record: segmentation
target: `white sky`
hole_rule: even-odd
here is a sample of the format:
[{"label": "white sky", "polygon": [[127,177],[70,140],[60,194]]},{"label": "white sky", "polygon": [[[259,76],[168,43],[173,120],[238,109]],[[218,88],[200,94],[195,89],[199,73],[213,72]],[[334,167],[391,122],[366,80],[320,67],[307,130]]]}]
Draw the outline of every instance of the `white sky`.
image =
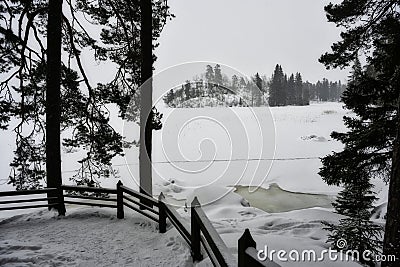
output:
[{"label": "white sky", "polygon": [[317,60],[321,54],[330,50],[331,44],[339,39],[340,30],[332,23],[328,23],[323,8],[330,1],[326,0],[185,0],[169,0],[168,2],[176,18],[166,24],[159,41],[160,45],[156,52],[158,59],[155,64],[156,72],[174,65],[190,61],[205,61],[218,62],[235,68],[247,75],[252,75],[256,73],[265,74],[270,77],[276,64],[281,64],[285,73],[301,72],[304,80],[315,82],[325,77],[331,80],[347,80],[348,71],[328,70]]}]

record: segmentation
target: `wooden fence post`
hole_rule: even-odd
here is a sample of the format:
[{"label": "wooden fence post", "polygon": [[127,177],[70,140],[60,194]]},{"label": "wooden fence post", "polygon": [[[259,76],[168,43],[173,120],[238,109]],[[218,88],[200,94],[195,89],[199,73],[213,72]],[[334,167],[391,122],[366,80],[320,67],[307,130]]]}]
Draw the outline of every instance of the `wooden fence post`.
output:
[{"label": "wooden fence post", "polygon": [[58,211],[59,215],[64,216],[65,216],[66,209],[65,208],[64,197],[62,185],[57,188],[58,192],[58,203],[59,201],[58,207]]},{"label": "wooden fence post", "polygon": [[121,186],[123,185],[121,181],[119,180],[117,184],[117,218],[119,219],[123,219],[124,217],[124,213],[123,196],[123,192]]},{"label": "wooden fence post", "polygon": [[246,249],[250,247],[256,248],[256,243],[252,237],[248,228],[246,228],[245,231],[238,241],[238,267],[245,267],[247,262],[246,257]]},{"label": "wooden fence post", "polygon": [[159,229],[159,233],[165,233],[166,231],[166,221],[167,217],[166,214],[166,210],[165,205],[166,205],[163,201],[165,198],[162,192],[161,192],[159,196]]},{"label": "wooden fence post", "polygon": [[200,226],[197,220],[197,218],[196,207],[200,207],[201,206],[197,198],[198,197],[195,197],[191,204],[191,249],[192,253],[193,261],[201,261],[203,258],[201,252],[201,237]]}]

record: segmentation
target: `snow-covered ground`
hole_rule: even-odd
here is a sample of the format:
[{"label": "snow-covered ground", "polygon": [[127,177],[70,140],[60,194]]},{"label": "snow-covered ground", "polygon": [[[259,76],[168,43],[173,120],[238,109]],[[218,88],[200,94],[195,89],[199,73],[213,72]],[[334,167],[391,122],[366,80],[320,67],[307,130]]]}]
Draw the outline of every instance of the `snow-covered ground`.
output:
[{"label": "snow-covered ground", "polygon": [[189,250],[185,242],[174,229],[159,235],[156,224],[137,214],[127,212],[124,220],[117,219],[115,210],[104,208],[83,208],[69,207],[66,217],[60,217],[55,213],[45,210],[41,210],[31,214],[19,215],[0,221],[0,266],[117,266],[191,266],[192,262]]},{"label": "snow-covered ground", "polygon": [[[342,145],[329,137],[332,131],[346,131],[341,118],[345,115],[353,115],[343,108],[341,103],[314,103],[305,107],[241,108],[168,109],[162,107],[158,108],[164,113],[163,130],[154,133],[153,157],[154,165],[153,189],[155,196],[164,191],[171,203],[177,205],[178,210],[188,221],[189,213],[183,206],[197,195],[207,214],[233,253],[237,253],[237,240],[243,233],[245,228],[249,228],[260,249],[267,245],[271,249],[301,250],[312,249],[318,253],[329,246],[325,243],[328,233],[322,229],[321,220],[335,222],[339,219],[327,202],[335,196],[340,188],[326,185],[318,174],[321,164],[319,157],[342,149]],[[162,266],[185,266],[190,263],[187,249],[174,229],[160,236],[152,224],[143,219],[131,218],[121,221],[116,220],[104,209],[99,209],[93,214],[85,210],[67,208],[69,214],[63,219],[44,212],[14,218],[0,224],[1,247],[0,252],[2,258],[19,260],[37,258],[45,263],[68,264],[68,260],[73,260],[72,264],[107,265],[122,265],[130,259],[143,260],[143,266],[156,266],[157,262],[152,263],[145,261],[145,255],[157,254],[167,262],[158,262]],[[138,172],[137,147],[126,151],[126,158],[115,159],[114,163],[120,172],[120,177],[103,181],[103,186],[114,187],[118,179],[128,186],[137,188]],[[320,262],[278,262],[283,266],[359,266],[356,262],[326,261]],[[379,198],[378,203],[384,209],[388,189],[382,181],[377,180],[373,182]],[[69,170],[76,168],[74,155],[63,155],[64,181],[68,182]],[[137,138],[138,126],[125,124],[122,131],[132,139]],[[94,260],[94,255],[104,258],[104,262]],[[142,249],[134,240],[146,243]],[[67,241],[59,241],[59,235],[65,236]],[[205,259],[199,266],[210,265]],[[49,241],[53,242],[54,246],[45,244]],[[82,246],[86,252],[79,253]],[[235,188],[239,188],[238,194],[234,193]],[[109,238],[108,244],[101,242]],[[177,260],[173,265],[169,259]],[[253,192],[260,185],[260,190]],[[8,164],[1,162],[5,168]],[[0,190],[8,188],[3,185]]]}]

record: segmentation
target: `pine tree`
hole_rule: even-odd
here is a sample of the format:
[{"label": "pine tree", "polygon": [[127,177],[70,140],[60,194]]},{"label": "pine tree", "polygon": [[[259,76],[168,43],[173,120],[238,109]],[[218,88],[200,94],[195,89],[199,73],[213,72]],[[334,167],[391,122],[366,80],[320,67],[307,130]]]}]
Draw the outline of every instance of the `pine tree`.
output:
[{"label": "pine tree", "polygon": [[[18,125],[15,129],[17,145],[14,158],[10,165],[15,171],[9,179],[9,183],[15,186],[17,190],[37,188],[45,185],[46,173],[43,169],[46,164],[48,178],[56,178],[59,184],[60,161],[57,153],[60,135],[57,129],[61,127],[66,137],[62,140],[61,145],[68,151],[75,151],[80,148],[85,152],[79,162],[82,166],[72,178],[77,184],[98,185],[96,177],[106,177],[112,175],[111,164],[112,157],[123,154],[122,147],[131,145],[124,141],[122,136],[113,129],[109,122],[108,104],[115,104],[119,107],[120,117],[137,120],[137,108],[135,104],[128,113],[128,105],[130,100],[139,98],[136,89],[141,84],[140,69],[141,63],[140,52],[139,31],[132,31],[140,22],[139,7],[124,0],[103,2],[78,0],[65,2],[68,7],[59,12],[60,1],[23,1],[5,0],[0,2],[0,17],[7,18],[0,26],[0,70],[2,79],[0,83],[0,128],[6,129],[11,118],[18,120]],[[95,86],[90,83],[82,63],[81,54],[83,49],[94,51],[94,60],[111,60],[119,68],[114,78],[108,83]],[[157,38],[167,20],[171,15],[164,1],[153,1],[154,14],[153,19],[153,39]],[[101,31],[100,38],[96,41],[85,29],[86,22],[91,22]],[[58,50],[57,40],[60,30],[53,31],[54,25],[61,30],[62,41],[61,62],[57,61],[54,51]],[[48,126],[47,137],[45,115],[47,111],[51,115],[47,119]],[[46,89],[46,71],[54,73],[47,78],[49,85]],[[53,24],[55,16],[61,17],[62,22]],[[84,17],[91,18],[84,23],[79,19]],[[45,93],[47,89],[54,90],[55,94]],[[48,47],[42,41],[49,37]],[[48,16],[50,5],[54,11]],[[48,144],[47,156],[43,148]],[[59,92],[56,88],[61,84]],[[159,127],[157,122],[154,127]]]}]

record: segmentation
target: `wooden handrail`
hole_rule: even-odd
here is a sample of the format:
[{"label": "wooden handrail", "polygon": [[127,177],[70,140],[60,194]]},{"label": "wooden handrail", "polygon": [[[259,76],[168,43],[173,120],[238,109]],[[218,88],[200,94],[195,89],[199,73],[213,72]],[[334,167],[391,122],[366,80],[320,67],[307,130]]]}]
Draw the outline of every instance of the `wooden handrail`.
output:
[{"label": "wooden handrail", "polygon": [[[210,257],[214,256],[220,266],[234,266],[236,265],[232,260],[233,257],[226,245],[209,220],[202,209],[200,203],[196,196],[191,204],[191,213],[192,241],[192,245],[195,249],[194,254],[196,258],[201,258],[200,255],[195,255],[200,252],[200,248],[198,248],[200,241],[200,232],[204,235],[205,241],[207,243],[213,254],[213,255],[207,250]],[[193,244],[194,241],[197,244]]]},{"label": "wooden handrail", "polygon": [[153,204],[153,205],[158,206],[158,201],[155,199],[149,196],[131,189],[122,185],[121,186],[121,187],[124,193],[130,194],[130,195],[135,197],[139,199],[144,199],[148,201]]},{"label": "wooden handrail", "polygon": [[[119,180],[116,189],[63,185],[59,189],[55,188],[48,188],[32,190],[12,191],[0,192],[0,197],[40,194],[45,194],[50,192],[61,191],[62,198],[52,196],[51,200],[60,200],[56,203],[22,206],[6,207],[0,208],[0,211],[4,210],[23,209],[43,207],[56,207],[62,204],[63,197],[80,199],[85,200],[111,201],[116,202],[116,205],[96,202],[87,202],[64,200],[64,203],[105,207],[117,208],[117,217],[121,219],[124,218],[124,205],[146,216],[159,224],[159,229],[160,233],[166,233],[166,222],[167,218],[178,231],[190,247],[194,261],[203,260],[201,244],[212,261],[214,266],[236,266],[233,260],[233,257],[226,245],[202,209],[196,196],[191,204],[191,224],[189,228],[175,209],[169,206],[165,201],[165,196],[161,193],[158,200],[124,186]],[[280,267],[281,266],[269,259],[262,261],[257,258],[256,243],[252,237],[247,228],[238,242],[238,267],[251,266],[255,266]],[[67,195],[62,194],[62,190],[67,190],[79,192],[88,192],[112,194],[116,194],[118,198],[105,198],[89,196]],[[34,199],[23,199],[0,201],[0,204],[11,204],[27,202],[35,202],[50,200],[50,198],[36,198]],[[141,202],[145,202],[158,208],[157,210]],[[158,218],[145,211],[147,210],[155,214]],[[135,200],[129,197],[137,198],[139,201]],[[130,203],[137,205],[138,207],[133,206]],[[123,195],[127,193],[130,197]]]},{"label": "wooden handrail", "polygon": [[[147,210],[156,215],[160,214],[159,213],[158,211],[150,207],[143,203],[141,203],[125,195],[123,195],[123,199],[128,201],[144,209],[145,210]],[[126,203],[128,202],[123,202]]]},{"label": "wooden handrail", "polygon": [[150,215],[152,214],[147,213],[143,210],[140,209],[133,206],[128,203],[124,202],[124,205],[132,209],[133,210],[134,210],[143,215],[156,222],[158,222],[158,219],[154,216]]},{"label": "wooden handrail", "polygon": [[159,212],[165,211],[165,220],[167,217],[170,221],[175,227],[179,232],[184,239],[188,244],[190,247],[191,245],[191,237],[189,228],[182,219],[182,218],[175,209],[171,207],[166,203],[165,202],[165,198],[162,192],[159,197]]},{"label": "wooden handrail", "polygon": [[265,261],[261,261],[257,256],[258,251],[256,249],[256,243],[251,235],[249,229],[245,229],[245,231],[238,241],[238,267],[254,266],[255,267],[280,267],[280,265],[267,258]]},{"label": "wooden handrail", "polygon": [[9,204],[23,203],[30,202],[37,202],[42,201],[55,200],[59,198],[55,197],[45,197],[47,198],[42,198],[26,199],[12,200],[4,201],[0,201],[0,205]]},{"label": "wooden handrail", "polygon": [[56,191],[58,190],[55,188],[43,188],[43,189],[25,190],[10,191],[6,191],[0,192],[0,197],[10,196],[25,195],[39,194],[43,194]]},{"label": "wooden handrail", "polygon": [[90,206],[107,207],[111,208],[115,208],[118,206],[111,204],[106,204],[100,203],[88,202],[74,201],[64,200],[64,203],[70,204],[81,205]]}]

